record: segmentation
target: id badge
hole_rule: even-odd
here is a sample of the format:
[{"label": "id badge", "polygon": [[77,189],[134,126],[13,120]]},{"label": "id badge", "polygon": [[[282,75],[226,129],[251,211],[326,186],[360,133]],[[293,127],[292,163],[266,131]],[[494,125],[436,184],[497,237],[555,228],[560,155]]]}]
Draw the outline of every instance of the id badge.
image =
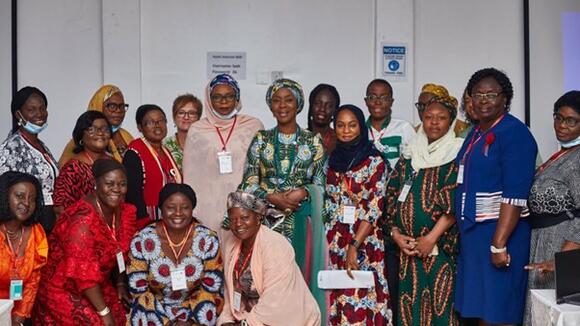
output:
[{"label": "id badge", "polygon": [[237,311],[241,311],[241,300],[242,296],[240,292],[236,291],[234,291],[233,302],[233,308]]},{"label": "id badge", "polygon": [[54,204],[53,201],[53,197],[52,199],[53,194],[51,193],[47,193],[43,195],[44,201],[44,205],[48,206],[52,206]]},{"label": "id badge", "polygon": [[118,252],[116,255],[117,263],[119,271],[119,273],[121,273],[125,272],[126,269],[124,257],[122,252]]},{"label": "id badge", "polygon": [[355,217],[356,207],[352,205],[344,205],[343,208],[343,220],[342,222],[346,224],[354,224],[355,222]]},{"label": "id badge", "polygon": [[10,283],[9,299],[15,301],[24,299],[23,298],[23,280],[11,280]]},{"label": "id badge", "polygon": [[229,174],[233,172],[233,165],[232,156],[231,152],[225,151],[221,151],[223,152],[218,152],[218,156],[219,168],[220,174]]},{"label": "id badge", "polygon": [[398,198],[398,201],[401,202],[405,202],[408,195],[411,189],[412,183],[412,181],[411,180],[407,180],[404,185]]},{"label": "id badge", "polygon": [[463,179],[464,173],[464,165],[462,164],[460,164],[458,169],[457,182],[459,184],[463,184],[463,183],[464,177]]},{"label": "id badge", "polygon": [[185,271],[182,267],[177,269],[172,269],[170,273],[171,273],[171,276],[172,290],[176,291],[178,290],[182,290],[187,288],[186,280]]}]

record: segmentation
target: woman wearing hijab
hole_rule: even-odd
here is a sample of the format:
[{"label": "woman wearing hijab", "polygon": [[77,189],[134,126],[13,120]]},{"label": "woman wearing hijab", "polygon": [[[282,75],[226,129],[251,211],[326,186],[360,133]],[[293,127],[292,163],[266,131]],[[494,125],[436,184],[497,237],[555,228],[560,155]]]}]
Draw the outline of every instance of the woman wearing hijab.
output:
[{"label": "woman wearing hijab", "polygon": [[329,246],[330,270],[345,270],[352,277],[351,270],[373,271],[375,281],[374,287],[357,289],[340,289],[332,290],[330,297],[331,304],[329,321],[330,325],[350,325],[359,324],[390,325],[392,316],[388,301],[389,297],[384,262],[384,245],[380,219],[383,213],[387,167],[380,154],[374,147],[368,136],[368,129],[365,124],[364,114],[360,108],[352,105],[344,105],[339,108],[334,119],[337,144],[329,159],[329,168],[327,173],[325,211],[327,215],[326,235]]},{"label": "woman wearing hijab", "polygon": [[453,197],[456,186],[457,168],[454,161],[464,140],[455,136],[454,123],[457,112],[457,101],[451,96],[441,97],[435,96],[427,103],[421,116],[422,122],[416,136],[409,143],[391,175],[387,190],[388,195],[387,230],[400,250],[400,275],[397,318],[401,325],[457,325],[458,320],[453,310],[453,293],[458,239],[455,224]]},{"label": "woman wearing hijab", "polygon": [[228,74],[220,74],[210,81],[205,90],[205,97],[206,117],[192,124],[189,130],[184,150],[183,167],[184,181],[197,191],[199,201],[194,213],[204,225],[218,232],[226,210],[225,201],[216,199],[224,198],[238,186],[242,179],[243,169],[247,151],[250,143],[257,131],[263,129],[262,123],[256,118],[239,113],[242,108],[240,89],[236,80]]},{"label": "woman wearing hijab", "polygon": [[[450,95],[446,87],[437,84],[429,83],[422,86],[421,92],[415,105],[418,112],[419,117],[421,118],[426,106],[432,98],[437,97],[445,98],[449,98],[453,99],[453,103],[456,108],[457,106],[457,101],[454,97]],[[457,136],[462,137],[460,136],[466,134],[471,125],[469,116],[466,115],[468,122],[463,121],[458,119],[455,120],[455,125],[454,130]],[[414,128],[417,132],[421,127],[421,123]]]},{"label": "woman wearing hijab", "polygon": [[47,108],[47,99],[44,93],[37,88],[28,86],[19,90],[14,97],[11,104],[12,124],[12,129],[8,137],[0,146],[0,175],[9,170],[32,174],[41,182],[44,202],[44,208],[39,221],[48,235],[55,222],[55,215],[53,209],[53,196],[55,180],[58,174],[58,165],[48,147],[40,140],[39,135],[47,126],[48,113]]},{"label": "woman wearing hijab", "polygon": [[[121,127],[127,110],[129,105],[125,103],[123,94],[117,86],[111,85],[102,85],[93,96],[90,101],[88,107],[88,111],[98,111],[103,113],[106,117],[111,127],[112,131],[108,148],[109,153],[119,162],[122,162],[123,157],[128,145],[133,139],[132,135],[126,130]],[[71,139],[67,144],[59,160],[59,165],[63,166],[76,154],[74,153],[75,145],[74,140]]]},{"label": "woman wearing hijab", "polygon": [[230,326],[245,325],[257,326],[272,325],[293,325],[316,326],[321,325],[320,312],[313,297],[303,279],[294,258],[294,251],[286,239],[262,224],[268,209],[268,203],[250,194],[238,191],[230,194],[227,199],[228,214],[231,225],[232,237],[228,237],[224,244],[224,275],[226,287],[224,309],[218,320],[218,325]]}]

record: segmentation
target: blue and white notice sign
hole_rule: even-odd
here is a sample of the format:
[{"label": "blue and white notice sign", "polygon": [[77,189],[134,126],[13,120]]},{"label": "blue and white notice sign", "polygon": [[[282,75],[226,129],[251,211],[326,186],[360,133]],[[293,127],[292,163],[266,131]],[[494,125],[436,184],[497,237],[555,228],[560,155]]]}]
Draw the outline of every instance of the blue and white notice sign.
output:
[{"label": "blue and white notice sign", "polygon": [[407,46],[402,44],[382,44],[382,75],[385,77],[392,77],[404,79],[406,76]]}]

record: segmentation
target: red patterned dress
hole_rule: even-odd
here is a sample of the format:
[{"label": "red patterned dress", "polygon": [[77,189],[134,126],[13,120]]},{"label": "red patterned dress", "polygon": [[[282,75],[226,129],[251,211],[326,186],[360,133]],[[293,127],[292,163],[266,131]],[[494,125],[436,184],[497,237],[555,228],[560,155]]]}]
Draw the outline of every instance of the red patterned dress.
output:
[{"label": "red patterned dress", "polygon": [[[348,246],[358,230],[362,221],[367,221],[372,225],[372,229],[359,248],[358,261],[361,270],[374,272],[375,280],[375,286],[368,289],[346,289],[332,290],[330,297],[331,304],[329,321],[329,325],[391,325],[392,313],[388,302],[389,298],[384,261],[384,244],[381,224],[382,208],[385,204],[386,172],[386,165],[379,155],[371,156],[361,163],[345,173],[337,173],[330,167],[327,174],[326,192],[328,196],[325,202],[325,209],[328,219],[326,226],[326,235],[329,245],[330,270],[346,270],[346,257]],[[343,223],[343,207],[348,203],[354,204],[356,208],[355,223]]]},{"label": "red patterned dress", "polygon": [[95,182],[92,171],[92,165],[86,163],[76,159],[70,159],[60,170],[55,182],[54,195],[53,193],[54,206],[60,206],[66,209],[82,198],[83,198],[94,190]]},{"label": "red patterned dress", "polygon": [[116,254],[120,248],[125,254],[129,250],[130,242],[135,230],[135,207],[129,204],[123,204],[121,211],[120,223],[116,231],[116,237],[119,241],[114,240],[107,225],[92,205],[82,199],[68,208],[59,217],[57,223],[49,237],[49,257],[48,262],[42,272],[33,319],[35,325],[51,326],[56,325],[62,326],[71,325],[102,325],[101,319],[97,314],[94,307],[82,292],[89,288],[100,285],[106,304],[111,310],[117,325],[124,325],[126,320],[124,309],[119,301],[117,292],[110,279],[112,271],[117,269]]}]

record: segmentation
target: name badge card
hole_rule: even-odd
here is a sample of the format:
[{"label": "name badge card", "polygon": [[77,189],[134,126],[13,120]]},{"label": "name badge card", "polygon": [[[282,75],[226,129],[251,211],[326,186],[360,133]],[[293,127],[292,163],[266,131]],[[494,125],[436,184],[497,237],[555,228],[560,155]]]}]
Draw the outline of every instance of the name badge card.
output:
[{"label": "name badge card", "polygon": [[233,308],[237,311],[241,311],[241,297],[242,297],[240,292],[236,291],[234,291],[233,304]]},{"label": "name badge card", "polygon": [[343,220],[342,222],[346,224],[354,224],[355,222],[355,217],[356,207],[352,205],[344,205],[343,208]]},{"label": "name badge card", "polygon": [[23,281],[21,280],[11,280],[10,285],[9,299],[15,301],[24,299],[23,298]]},{"label": "name badge card", "polygon": [[412,184],[412,180],[410,179],[408,179],[405,183],[398,198],[398,201],[401,202],[405,202],[408,195],[411,189]]},{"label": "name badge card", "polygon": [[220,174],[228,174],[233,173],[233,163],[232,156],[231,152],[225,151],[221,151],[223,152],[218,152],[218,156],[219,168]]},{"label": "name badge card", "polygon": [[182,290],[187,288],[186,280],[185,271],[182,267],[177,269],[172,269],[170,273],[171,273],[171,276],[172,290],[176,291],[177,290]]},{"label": "name badge card", "polygon": [[459,166],[457,178],[457,183],[459,184],[463,184],[464,177],[463,179],[464,173],[464,164],[460,164]]},{"label": "name badge card", "polygon": [[119,273],[123,273],[126,269],[124,257],[122,252],[118,252],[116,255],[117,263],[119,271]]}]

